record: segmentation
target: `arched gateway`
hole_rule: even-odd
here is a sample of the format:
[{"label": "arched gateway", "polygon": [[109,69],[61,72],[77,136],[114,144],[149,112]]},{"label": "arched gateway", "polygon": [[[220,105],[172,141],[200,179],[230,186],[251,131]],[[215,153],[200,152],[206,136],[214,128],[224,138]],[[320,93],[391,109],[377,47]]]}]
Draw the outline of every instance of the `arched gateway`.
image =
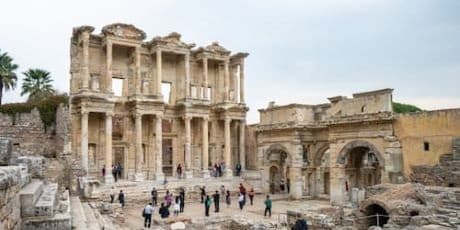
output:
[{"label": "arched gateway", "polygon": [[264,157],[265,165],[270,166],[268,167],[269,173],[269,178],[267,182],[268,190],[272,193],[277,193],[281,192],[280,189],[280,185],[283,181],[285,183],[288,177],[287,173],[288,169],[287,164],[289,156],[287,149],[282,145],[278,144],[274,144],[269,147],[266,151],[266,153]]}]

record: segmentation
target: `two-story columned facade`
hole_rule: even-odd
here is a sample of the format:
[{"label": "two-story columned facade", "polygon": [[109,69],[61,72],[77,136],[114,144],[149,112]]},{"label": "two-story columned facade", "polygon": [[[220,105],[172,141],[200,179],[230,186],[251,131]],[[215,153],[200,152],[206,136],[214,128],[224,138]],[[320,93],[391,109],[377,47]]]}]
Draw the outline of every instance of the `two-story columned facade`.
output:
[{"label": "two-story columned facade", "polygon": [[227,176],[232,176],[232,170],[238,161],[245,167],[245,119],[248,109],[245,104],[244,87],[244,63],[248,53],[239,53],[233,54],[215,42],[208,46],[194,49],[195,45],[182,42],[180,34],[174,33],[146,41],[146,33],[132,25],[117,23],[105,26],[100,34],[93,34],[94,28],[90,26],[83,26],[74,28],[71,40],[71,80],[70,84],[72,141],[71,146],[74,156],[80,160],[82,167],[88,176],[100,176],[101,169],[105,167],[107,171],[105,178],[106,183],[112,182],[113,178],[110,172],[112,166],[119,163],[123,166],[122,177],[138,181],[149,179],[163,180],[164,176],[171,176],[175,174],[175,168],[181,163],[186,177],[199,176],[208,177],[210,167],[216,163],[224,162]]}]

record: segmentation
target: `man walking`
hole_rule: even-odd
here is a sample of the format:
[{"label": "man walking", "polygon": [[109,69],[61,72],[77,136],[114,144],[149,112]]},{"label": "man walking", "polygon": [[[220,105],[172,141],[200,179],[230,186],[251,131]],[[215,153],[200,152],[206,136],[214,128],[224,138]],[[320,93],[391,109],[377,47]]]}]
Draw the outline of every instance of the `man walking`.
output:
[{"label": "man walking", "polygon": [[240,192],[238,199],[240,210],[242,211],[244,206],[245,200],[244,195],[241,193]]},{"label": "man walking", "polygon": [[216,189],[214,196],[213,194],[213,198],[215,209],[216,214],[218,211],[219,213],[219,202],[220,196],[218,191]]},{"label": "man walking", "polygon": [[110,193],[110,199],[111,199],[110,203],[113,203],[114,201],[114,197],[115,199],[116,192],[113,186],[112,187]]},{"label": "man walking", "polygon": [[184,212],[185,200],[185,192],[183,188],[182,188],[180,192],[179,198],[180,202],[180,212],[182,213]]},{"label": "man walking", "polygon": [[204,186],[200,188],[201,192],[200,196],[201,194],[201,203],[205,202],[204,201],[205,196],[206,198],[205,186]]},{"label": "man walking", "polygon": [[209,210],[212,203],[212,202],[209,196],[207,195],[204,203],[205,207],[205,216],[209,217]]},{"label": "man walking", "polygon": [[266,199],[264,203],[265,205],[265,209],[264,216],[266,216],[268,211],[269,214],[269,217],[271,217],[272,199],[271,201],[269,194],[268,196],[267,194]]},{"label": "man walking", "polygon": [[154,211],[154,206],[153,208],[152,203],[150,203],[144,207],[143,213],[144,221],[144,228],[150,228],[151,226],[151,222],[152,214]]},{"label": "man walking", "polygon": [[248,193],[250,200],[251,207],[253,204],[253,200],[255,193],[254,189],[252,187]]},{"label": "man walking", "polygon": [[124,208],[125,204],[125,196],[122,190],[120,190],[120,192],[118,196],[118,199],[120,203],[122,208]]}]

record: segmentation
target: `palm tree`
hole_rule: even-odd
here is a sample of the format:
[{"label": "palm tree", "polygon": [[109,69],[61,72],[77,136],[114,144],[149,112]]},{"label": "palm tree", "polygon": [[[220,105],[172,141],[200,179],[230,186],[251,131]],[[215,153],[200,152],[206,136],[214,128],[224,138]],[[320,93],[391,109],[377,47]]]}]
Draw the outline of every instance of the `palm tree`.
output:
[{"label": "palm tree", "polygon": [[52,95],[55,91],[51,84],[53,80],[51,78],[50,72],[40,69],[30,69],[23,73],[26,77],[23,79],[21,95],[29,94],[28,101],[37,101],[45,98],[50,95]]},{"label": "palm tree", "polygon": [[17,80],[17,76],[15,72],[17,70],[18,66],[18,65],[13,63],[13,59],[7,54],[9,53],[2,53],[0,49],[0,105],[2,104],[3,90],[5,87],[5,91],[11,90],[15,88]]}]

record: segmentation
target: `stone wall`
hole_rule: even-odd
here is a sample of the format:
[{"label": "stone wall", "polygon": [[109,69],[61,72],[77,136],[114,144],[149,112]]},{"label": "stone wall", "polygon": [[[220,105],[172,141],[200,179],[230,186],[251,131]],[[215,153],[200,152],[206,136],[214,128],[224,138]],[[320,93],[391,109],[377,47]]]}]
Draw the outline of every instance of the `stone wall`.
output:
[{"label": "stone wall", "polygon": [[[24,179],[21,176],[21,168],[18,166],[2,166],[0,169],[0,229],[13,230],[20,229],[21,224],[20,203],[19,195],[18,194],[22,186],[25,182],[21,181]],[[29,179],[25,176],[25,180]]]},{"label": "stone wall", "polygon": [[29,113],[20,113],[13,116],[6,114],[0,113],[0,139],[8,139],[12,141],[12,152],[15,157],[19,156],[40,155],[47,157],[55,157],[63,152],[67,130],[68,116],[68,111],[67,107],[61,105],[58,109],[56,116],[56,125],[53,127],[45,127],[40,117],[38,109],[34,109]]}]

